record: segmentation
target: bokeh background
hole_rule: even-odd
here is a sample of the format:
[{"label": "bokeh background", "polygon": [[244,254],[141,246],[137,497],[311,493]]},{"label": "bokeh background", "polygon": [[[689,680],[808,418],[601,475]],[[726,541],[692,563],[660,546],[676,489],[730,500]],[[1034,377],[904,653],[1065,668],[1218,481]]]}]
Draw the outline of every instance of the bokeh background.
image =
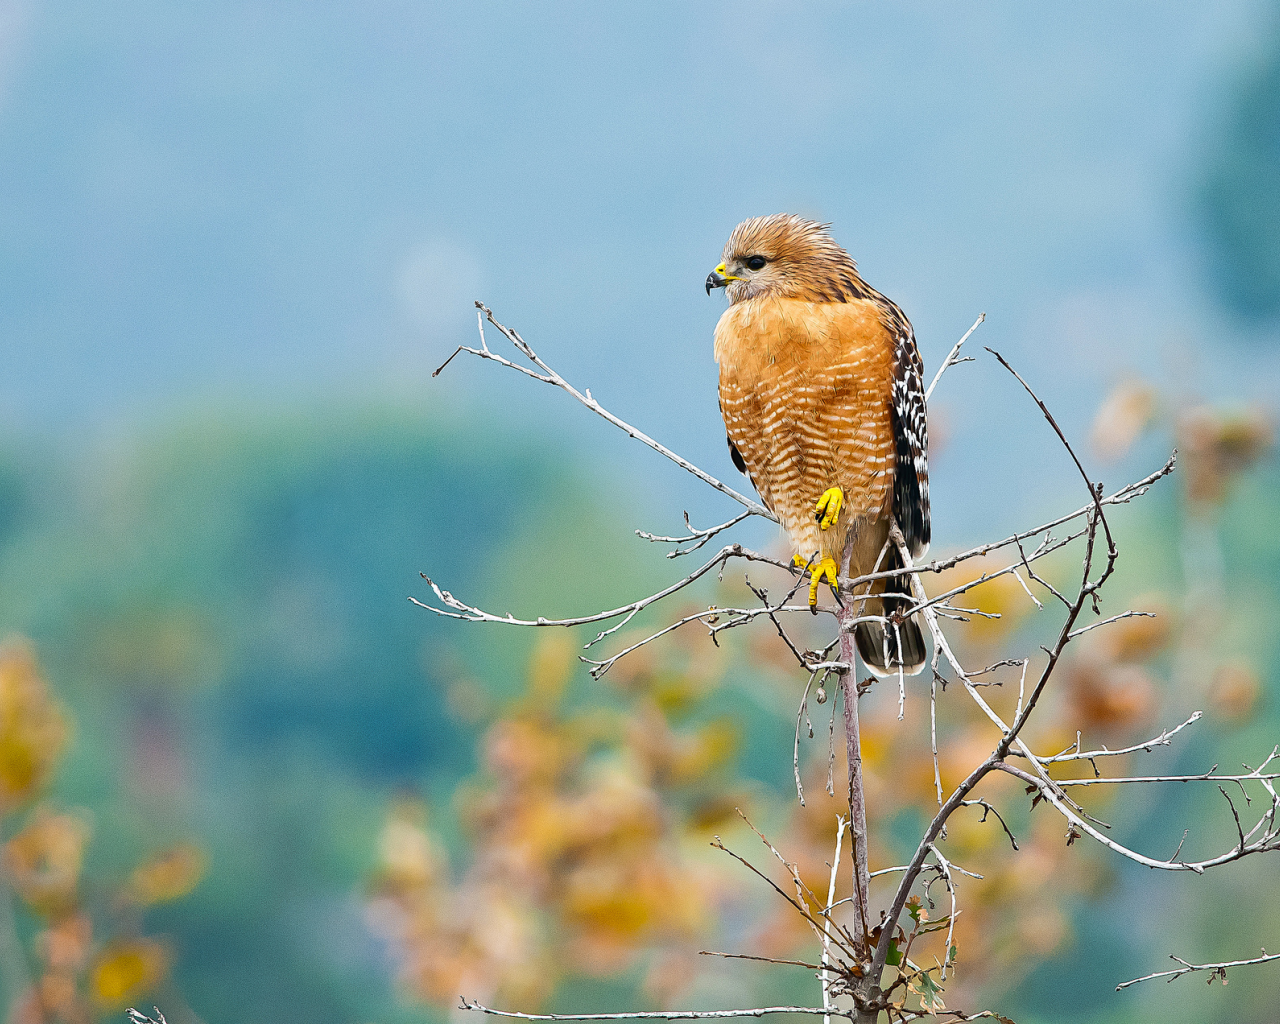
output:
[{"label": "bokeh background", "polygon": [[[1187,471],[1116,517],[1126,544],[1116,593],[1165,612],[1162,629],[1088,647],[1065,676],[1058,718],[1112,744],[1207,711],[1189,743],[1127,767],[1187,771],[1262,759],[1280,737],[1276,700],[1280,492],[1271,441],[1280,352],[1280,9],[1260,0],[1047,6],[749,2],[731,5],[74,2],[0,1],[0,634],[0,770],[7,887],[0,913],[0,983],[13,1020],[117,1018],[126,1001],[157,1000],[174,1023],[443,1020],[457,992],[565,1010],[815,999],[804,972],[700,961],[698,948],[804,952],[806,936],[705,849],[712,832],[755,843],[732,819],[740,804],[821,875],[836,804],[796,818],[789,749],[800,679],[761,626],[717,650],[700,634],[592,683],[568,641],[438,620],[408,603],[424,569],[456,593],[504,613],[570,615],[639,596],[675,570],[632,532],[728,519],[730,505],[550,389],[476,362],[429,372],[476,331],[472,299],[482,298],[572,381],[713,473],[729,479],[709,338],[724,301],[701,290],[728,232],[742,217],[785,210],[820,218],[913,320],[929,373],[981,310],[980,343],[1000,349],[1033,381],[1110,486],[1146,474],[1179,443]],[[1030,844],[1019,862],[985,831],[955,841],[998,882],[974,890],[957,997],[1032,1021],[1274,1021],[1280,1010],[1276,967],[1114,994],[1113,985],[1182,957],[1234,959],[1279,946],[1274,865],[1240,864],[1209,878],[1157,877],[1062,841],[1058,823],[1007,789],[998,793]],[[1033,407],[987,357],[949,371],[932,411],[936,551],[993,538],[1080,504],[1079,486]],[[1217,792],[1133,793],[1105,805],[1120,835],[1167,855],[1189,825],[1188,852],[1229,847],[1234,826]],[[909,843],[930,791],[913,773],[926,706],[913,694],[906,724],[873,707],[884,864]],[[1028,647],[1047,629],[1008,593],[989,594],[1007,618],[963,636],[973,659]],[[955,700],[943,731],[957,767],[985,740]],[[821,708],[809,753],[819,792],[826,759]],[[696,601],[744,600],[729,576]],[[775,530],[745,523],[739,540],[776,546]]]}]

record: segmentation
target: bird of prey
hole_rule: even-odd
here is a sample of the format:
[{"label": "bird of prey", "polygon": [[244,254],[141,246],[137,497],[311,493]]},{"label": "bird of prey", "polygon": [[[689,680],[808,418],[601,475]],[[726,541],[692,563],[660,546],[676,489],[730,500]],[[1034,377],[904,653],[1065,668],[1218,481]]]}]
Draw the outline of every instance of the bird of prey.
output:
[{"label": "bird of prey", "polygon": [[820,223],[783,214],[746,220],[734,229],[705,288],[725,288],[729,305],[715,328],[714,352],[719,366],[719,399],[733,462],[751,479],[764,505],[777,515],[795,550],[795,563],[810,572],[809,605],[816,610],[819,585],[824,580],[865,619],[855,626],[855,640],[863,661],[876,675],[916,674],[927,658],[919,613],[905,620],[897,613],[910,603],[907,577],[886,577],[841,596],[837,585],[845,545],[850,544],[849,577],[904,568],[898,549],[887,541],[891,517],[897,521],[914,560],[924,554],[930,542],[926,410],[921,361],[909,321],[897,305],[862,280],[853,260]]}]

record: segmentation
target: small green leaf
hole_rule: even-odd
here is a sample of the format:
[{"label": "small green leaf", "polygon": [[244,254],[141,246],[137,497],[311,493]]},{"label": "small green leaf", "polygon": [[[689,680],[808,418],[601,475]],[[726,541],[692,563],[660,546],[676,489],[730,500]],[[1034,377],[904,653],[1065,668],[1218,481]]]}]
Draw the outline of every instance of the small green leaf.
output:
[{"label": "small green leaf", "polygon": [[920,978],[921,1004],[927,1009],[935,1011],[945,1009],[941,996],[942,989],[929,973],[925,973]]},{"label": "small green leaf", "polygon": [[895,938],[890,941],[888,952],[886,959],[886,963],[891,966],[898,966],[901,962],[901,954],[898,948],[897,939]]}]

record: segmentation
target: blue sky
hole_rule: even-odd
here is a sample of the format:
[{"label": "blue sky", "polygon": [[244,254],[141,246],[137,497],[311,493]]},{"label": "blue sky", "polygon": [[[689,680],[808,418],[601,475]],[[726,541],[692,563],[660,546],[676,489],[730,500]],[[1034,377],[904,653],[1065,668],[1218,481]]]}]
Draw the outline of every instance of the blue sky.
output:
[{"label": "blue sky", "polygon": [[[1192,209],[1205,145],[1273,17],[1259,0],[1070,5],[892,3],[582,4],[277,3],[85,3],[0,0],[0,429],[76,439],[225,406],[392,400],[486,415],[502,431],[581,426],[574,414],[489,368],[455,368],[433,383],[428,370],[475,330],[470,301],[478,296],[596,396],[714,471],[728,474],[709,339],[724,302],[701,285],[731,227],[743,217],[787,209],[828,220],[869,279],[908,310],[930,369],[981,310],[990,316],[976,340],[1002,349],[1036,380],[1072,428],[1082,431],[1105,388],[1126,374],[1173,375],[1209,396],[1269,395],[1276,359],[1239,338],[1203,282],[1202,247]],[[938,469],[943,494],[951,471],[1019,486],[1048,440],[1002,376],[984,364],[959,368],[938,395],[954,453]],[[954,480],[956,529],[986,516],[982,500]],[[645,453],[616,456],[666,481]]]}]

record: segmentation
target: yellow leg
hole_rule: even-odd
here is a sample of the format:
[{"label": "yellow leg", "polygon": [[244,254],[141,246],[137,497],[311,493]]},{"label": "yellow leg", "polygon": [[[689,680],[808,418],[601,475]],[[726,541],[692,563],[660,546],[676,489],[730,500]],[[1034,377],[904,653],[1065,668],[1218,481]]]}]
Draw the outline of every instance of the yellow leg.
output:
[{"label": "yellow leg", "polygon": [[843,502],[843,490],[838,487],[832,487],[825,491],[816,503],[815,510],[815,520],[819,521],[821,530],[826,530],[837,523]]},{"label": "yellow leg", "polygon": [[808,568],[810,572],[809,605],[811,609],[816,611],[818,589],[824,577],[838,595],[838,569],[832,557],[828,556],[810,565],[809,561],[798,554],[793,558],[793,564],[801,568]]}]

